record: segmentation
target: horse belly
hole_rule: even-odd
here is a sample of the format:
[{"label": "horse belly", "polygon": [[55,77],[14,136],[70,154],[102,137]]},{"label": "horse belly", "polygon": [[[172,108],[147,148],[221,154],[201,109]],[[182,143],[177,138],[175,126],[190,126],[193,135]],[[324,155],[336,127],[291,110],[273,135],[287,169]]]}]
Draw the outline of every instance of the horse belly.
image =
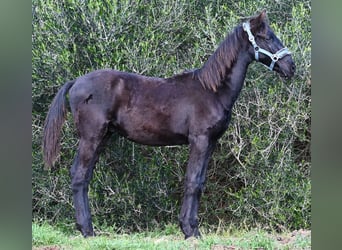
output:
[{"label": "horse belly", "polygon": [[153,115],[149,114],[141,115],[136,115],[129,114],[121,116],[120,121],[117,121],[115,127],[118,132],[123,136],[132,141],[136,142],[140,144],[156,146],[178,145],[187,144],[188,142],[188,138],[186,133],[186,129],[179,128],[182,123],[174,124],[171,117],[167,117],[162,115]]},{"label": "horse belly", "polygon": [[130,140],[136,142],[140,144],[155,146],[163,146],[180,145],[187,144],[188,142],[187,137],[181,134],[171,133],[169,131],[165,131],[153,132],[143,129],[142,130],[138,130],[133,133],[127,135],[126,137]]}]

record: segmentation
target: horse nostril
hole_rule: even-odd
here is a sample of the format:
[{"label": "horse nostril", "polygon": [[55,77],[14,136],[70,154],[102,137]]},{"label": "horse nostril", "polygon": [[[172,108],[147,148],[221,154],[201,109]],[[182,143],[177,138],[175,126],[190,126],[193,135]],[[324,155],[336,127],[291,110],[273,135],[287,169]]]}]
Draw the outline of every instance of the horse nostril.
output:
[{"label": "horse nostril", "polygon": [[295,71],[296,70],[296,66],[295,63],[292,63],[291,67],[292,71]]}]

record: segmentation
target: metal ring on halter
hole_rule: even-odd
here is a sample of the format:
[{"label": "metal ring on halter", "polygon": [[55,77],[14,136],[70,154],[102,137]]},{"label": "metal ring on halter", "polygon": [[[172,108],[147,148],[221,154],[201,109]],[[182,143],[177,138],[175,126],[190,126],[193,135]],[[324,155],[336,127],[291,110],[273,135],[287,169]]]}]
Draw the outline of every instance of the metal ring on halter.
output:
[{"label": "metal ring on halter", "polygon": [[255,58],[258,62],[259,60],[259,53],[260,47],[256,46],[254,48],[255,54]]}]

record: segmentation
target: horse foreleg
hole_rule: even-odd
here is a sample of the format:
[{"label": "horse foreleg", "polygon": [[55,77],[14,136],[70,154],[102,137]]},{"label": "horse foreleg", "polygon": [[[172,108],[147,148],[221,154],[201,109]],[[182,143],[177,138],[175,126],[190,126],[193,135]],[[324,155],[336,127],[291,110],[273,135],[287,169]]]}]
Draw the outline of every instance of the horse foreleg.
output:
[{"label": "horse foreleg", "polygon": [[200,235],[198,228],[198,211],[200,199],[204,187],[205,181],[207,168],[210,157],[214,147],[214,145],[210,143],[206,136],[201,136],[194,138],[190,144],[190,153],[188,165],[186,170],[184,195],[179,219],[180,226],[186,238],[193,236],[199,237]]}]

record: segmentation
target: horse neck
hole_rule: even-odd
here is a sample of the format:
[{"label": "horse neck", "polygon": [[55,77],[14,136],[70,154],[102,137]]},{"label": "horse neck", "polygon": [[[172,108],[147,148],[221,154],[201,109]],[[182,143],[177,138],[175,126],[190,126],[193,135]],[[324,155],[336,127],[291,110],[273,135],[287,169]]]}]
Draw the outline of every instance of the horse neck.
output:
[{"label": "horse neck", "polygon": [[220,88],[218,88],[217,93],[222,104],[226,110],[230,112],[232,108],[242,89],[248,67],[252,60],[249,53],[245,50],[241,50],[231,68],[226,74],[220,83],[222,84]]},{"label": "horse neck", "polygon": [[241,25],[240,25],[234,29],[234,30],[219,46],[212,56],[210,56],[206,63],[198,70],[197,75],[203,87],[207,89],[210,89],[217,93],[222,103],[226,110],[231,110],[231,109],[239,94],[242,88],[246,74],[248,65],[252,62],[253,58],[249,51],[248,53],[249,44],[248,39]]}]

